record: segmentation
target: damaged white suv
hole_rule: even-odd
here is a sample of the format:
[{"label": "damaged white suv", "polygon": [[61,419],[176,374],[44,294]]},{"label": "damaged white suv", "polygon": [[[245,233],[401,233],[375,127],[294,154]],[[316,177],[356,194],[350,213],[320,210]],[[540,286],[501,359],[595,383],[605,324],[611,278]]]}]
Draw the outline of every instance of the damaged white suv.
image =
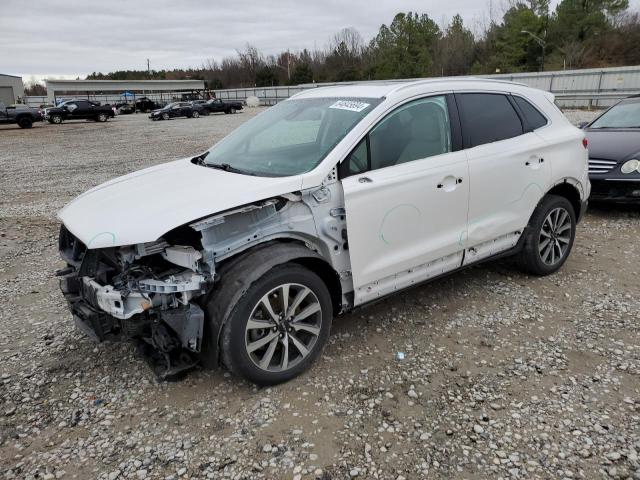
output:
[{"label": "damaged white suv", "polygon": [[403,289],[497,256],[517,255],[524,270],[540,276],[554,272],[567,260],[589,191],[585,134],[570,124],[554,104],[552,94],[511,83],[473,79],[437,79],[406,83],[352,85],[308,90],[282,102],[249,121],[202,155],[148,168],[105,183],[76,198],[61,211],[60,253],[68,266],[57,273],[77,326],[97,340],[138,339],[154,360],[160,377],[171,375],[198,364],[212,368],[220,363],[255,383],[271,384],[288,380],[309,367],[326,343],[334,316]]}]

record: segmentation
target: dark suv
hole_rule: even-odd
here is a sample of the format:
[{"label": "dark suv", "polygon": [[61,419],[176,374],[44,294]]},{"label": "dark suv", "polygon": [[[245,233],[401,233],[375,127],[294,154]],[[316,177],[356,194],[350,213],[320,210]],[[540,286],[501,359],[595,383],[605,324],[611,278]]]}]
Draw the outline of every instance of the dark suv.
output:
[{"label": "dark suv", "polygon": [[84,119],[88,120],[92,120],[100,122],[106,122],[109,118],[113,118],[115,114],[113,107],[110,105],[101,105],[100,103],[82,99],[66,101],[56,107],[46,109],[45,117],[50,123],[59,124],[66,120]]}]

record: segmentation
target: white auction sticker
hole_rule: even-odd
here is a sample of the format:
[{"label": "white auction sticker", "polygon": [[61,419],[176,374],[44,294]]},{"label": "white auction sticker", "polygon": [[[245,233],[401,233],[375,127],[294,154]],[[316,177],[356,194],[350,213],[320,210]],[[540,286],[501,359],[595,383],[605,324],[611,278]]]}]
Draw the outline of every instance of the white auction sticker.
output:
[{"label": "white auction sticker", "polygon": [[362,102],[357,101],[339,100],[330,106],[329,108],[336,109],[347,110],[356,112],[360,112],[367,108],[370,104]]}]

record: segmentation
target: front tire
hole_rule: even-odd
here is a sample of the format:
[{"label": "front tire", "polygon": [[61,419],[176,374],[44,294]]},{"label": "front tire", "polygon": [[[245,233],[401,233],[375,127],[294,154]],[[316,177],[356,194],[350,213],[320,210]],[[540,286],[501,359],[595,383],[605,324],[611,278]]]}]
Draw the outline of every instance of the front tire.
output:
[{"label": "front tire", "polygon": [[164,120],[169,120],[170,116],[168,113],[163,113],[161,117]]},{"label": "front tire", "polygon": [[57,124],[61,124],[63,119],[62,120],[62,116],[55,114],[54,114],[50,116],[50,123]]},{"label": "front tire", "polygon": [[288,381],[308,369],[321,352],[329,336],[333,314],[331,298],[326,285],[316,274],[298,264],[285,264],[273,269],[254,282],[233,307],[222,332],[222,361],[232,372],[260,385],[271,385]]},{"label": "front tire", "polygon": [[191,115],[192,118],[199,118],[200,115],[198,111],[194,111]]},{"label": "front tire", "polygon": [[526,230],[523,248],[519,257],[519,262],[521,269],[530,274],[541,276],[552,274],[561,268],[570,254],[575,239],[576,223],[576,216],[572,205],[566,198],[555,195],[547,195],[541,201],[531,218]]},{"label": "front tire", "polygon": [[103,123],[107,121],[108,119],[108,118],[107,114],[103,113],[101,113],[97,116],[96,120],[99,122]]}]

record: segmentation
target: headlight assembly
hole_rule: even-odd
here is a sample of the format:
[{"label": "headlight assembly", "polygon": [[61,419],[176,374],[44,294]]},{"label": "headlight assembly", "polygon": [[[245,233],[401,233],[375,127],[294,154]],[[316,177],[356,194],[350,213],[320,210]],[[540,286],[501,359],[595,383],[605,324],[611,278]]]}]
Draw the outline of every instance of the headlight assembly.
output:
[{"label": "headlight assembly", "polygon": [[632,159],[624,163],[621,168],[621,172],[624,174],[629,174],[635,172],[633,171],[638,171],[640,174],[640,161],[636,159]]}]

